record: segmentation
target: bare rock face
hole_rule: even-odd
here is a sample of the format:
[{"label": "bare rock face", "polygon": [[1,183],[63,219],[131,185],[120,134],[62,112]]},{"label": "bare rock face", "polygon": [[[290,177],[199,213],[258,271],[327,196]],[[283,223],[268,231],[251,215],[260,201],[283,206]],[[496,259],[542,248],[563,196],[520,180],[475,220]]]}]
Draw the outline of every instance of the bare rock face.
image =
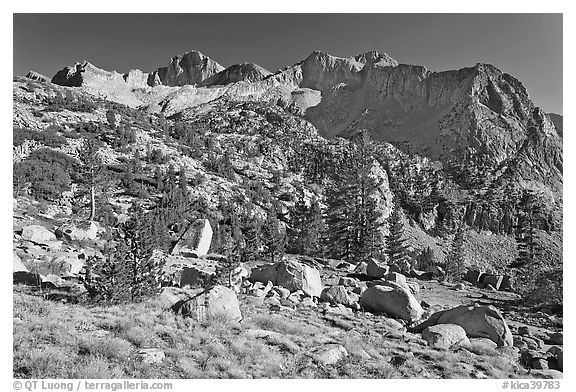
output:
[{"label": "bare rock face", "polygon": [[466,332],[469,337],[489,338],[499,346],[513,346],[513,338],[510,330],[506,322],[499,311],[494,306],[469,306],[463,305],[451,309],[438,312],[431,315],[428,320],[414,328],[417,331],[422,331],[430,326],[441,324],[453,324],[460,325]]},{"label": "bare rock face", "polygon": [[197,85],[221,71],[225,68],[208,57],[197,51],[192,51],[182,55],[173,57],[168,66],[159,68],[150,74],[148,80],[148,84],[152,86],[160,85],[173,86]]},{"label": "bare rock face", "polygon": [[242,64],[233,65],[204,80],[201,84],[202,86],[221,85],[225,85],[242,81],[253,83],[262,80],[267,76],[271,74],[270,72],[258,65],[253,63],[246,63]]}]

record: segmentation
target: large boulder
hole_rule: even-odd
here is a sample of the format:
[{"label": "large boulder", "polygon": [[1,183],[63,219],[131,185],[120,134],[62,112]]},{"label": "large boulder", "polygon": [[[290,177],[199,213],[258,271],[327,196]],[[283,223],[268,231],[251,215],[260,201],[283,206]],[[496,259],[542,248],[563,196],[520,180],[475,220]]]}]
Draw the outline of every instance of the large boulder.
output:
[{"label": "large boulder", "polygon": [[42,226],[36,225],[31,225],[23,228],[21,236],[23,240],[29,241],[41,244],[45,244],[55,242],[56,238],[55,234],[51,232]]},{"label": "large boulder", "polygon": [[479,278],[481,274],[479,271],[473,270],[469,270],[465,273],[464,280],[465,280],[475,285],[477,285],[479,281]]},{"label": "large boulder", "polygon": [[453,324],[441,324],[437,325],[431,326],[423,330],[422,337],[431,347],[444,349],[448,349],[454,346],[470,346],[470,342],[466,334],[466,332],[461,326]]},{"label": "large boulder", "polygon": [[207,254],[210,248],[212,239],[213,231],[209,222],[208,219],[198,219],[188,227],[181,237],[171,250],[171,255],[178,255],[193,254],[197,256],[203,256]]},{"label": "large boulder", "polygon": [[212,317],[223,317],[229,320],[239,322],[242,318],[239,302],[235,292],[231,289],[224,286],[215,286],[190,298],[179,300],[176,304],[171,307],[173,311],[186,317],[190,317],[197,321],[204,321]]},{"label": "large boulder", "polygon": [[378,285],[368,288],[362,295],[360,299],[360,306],[369,311],[374,312],[383,312],[402,319],[412,322],[420,318],[424,312],[421,306],[409,290],[393,282],[389,282],[389,286]]},{"label": "large boulder", "polygon": [[492,340],[499,346],[513,346],[513,338],[510,330],[506,322],[501,314],[494,306],[463,305],[452,309],[440,311],[433,314],[426,321],[415,327],[415,332],[420,332],[431,326],[441,324],[453,324],[460,325],[466,332],[469,337],[484,337]]},{"label": "large boulder", "polygon": [[19,256],[15,253],[13,253],[13,272],[17,272],[21,271],[24,272],[28,272],[28,270],[24,264],[22,262]]},{"label": "large boulder", "polygon": [[374,278],[381,278],[388,274],[389,268],[388,266],[380,262],[373,258],[372,258],[368,260],[366,268],[366,272],[367,276]]},{"label": "large boulder", "polygon": [[481,286],[482,287],[488,287],[489,284],[497,290],[500,290],[501,285],[503,280],[503,276],[499,275],[487,275],[487,277],[486,275],[482,281]]},{"label": "large boulder", "polygon": [[251,272],[249,280],[252,282],[261,282],[266,284],[269,280],[276,286],[281,286],[293,292],[298,290],[302,290],[306,294],[310,296],[320,297],[323,289],[319,271],[317,269],[301,263],[293,259],[288,259],[272,264],[267,264],[254,267]]}]

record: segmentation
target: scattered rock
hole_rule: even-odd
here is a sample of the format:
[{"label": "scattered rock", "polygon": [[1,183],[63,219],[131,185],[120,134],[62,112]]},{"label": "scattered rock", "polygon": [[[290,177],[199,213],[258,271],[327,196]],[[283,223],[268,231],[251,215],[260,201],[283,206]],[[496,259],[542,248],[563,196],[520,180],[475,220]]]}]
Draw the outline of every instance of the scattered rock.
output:
[{"label": "scattered rock", "polygon": [[277,293],[278,293],[279,296],[284,299],[288,298],[290,295],[290,290],[287,289],[283,287],[278,286],[274,286],[272,290],[273,291]]},{"label": "scattered rock", "polygon": [[520,326],[518,329],[518,334],[521,335],[533,336],[534,334],[532,327],[528,326]]},{"label": "scattered rock", "polygon": [[513,346],[513,338],[510,330],[500,312],[494,306],[471,306],[463,305],[450,309],[437,312],[431,315],[426,321],[415,327],[415,331],[422,331],[427,327],[439,324],[456,324],[461,326],[466,332],[469,337],[486,337],[496,342],[498,346]]},{"label": "scattered rock", "polygon": [[363,293],[360,299],[360,306],[369,311],[386,313],[411,322],[420,318],[424,311],[411,293],[410,291],[398,286],[394,287],[377,285],[369,288]]},{"label": "scattered rock", "polygon": [[453,324],[437,324],[439,325],[430,326],[423,330],[422,337],[431,347],[444,349],[448,349],[454,346],[470,346],[470,342],[467,337],[466,332],[461,326]]},{"label": "scattered rock", "polygon": [[563,373],[557,370],[547,369],[540,370],[536,369],[535,369],[530,372],[531,378],[540,379],[562,379],[563,377]]},{"label": "scattered rock", "polygon": [[146,349],[141,349],[138,351],[138,355],[142,363],[147,364],[152,364],[161,363],[165,357],[164,353],[161,349],[153,348]]},{"label": "scattered rock", "polygon": [[348,352],[343,346],[336,344],[329,344],[313,350],[311,352],[312,357],[318,362],[324,365],[333,365],[342,359],[348,356]]},{"label": "scattered rock", "polygon": [[357,283],[357,280],[353,278],[347,277],[341,277],[338,282],[338,285],[349,287],[356,287]]}]

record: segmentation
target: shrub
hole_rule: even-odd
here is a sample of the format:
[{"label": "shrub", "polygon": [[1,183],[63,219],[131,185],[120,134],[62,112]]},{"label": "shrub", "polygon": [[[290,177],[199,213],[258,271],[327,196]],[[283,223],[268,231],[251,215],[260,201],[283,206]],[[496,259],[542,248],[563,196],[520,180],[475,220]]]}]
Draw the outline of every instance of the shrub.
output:
[{"label": "shrub", "polygon": [[63,136],[56,133],[61,130],[61,127],[53,125],[42,131],[38,131],[27,129],[15,128],[13,131],[13,146],[18,146],[22,144],[27,140],[33,140],[39,142],[48,147],[57,148],[67,144],[67,139]]},{"label": "shrub", "polygon": [[36,197],[51,200],[57,199],[61,193],[70,189],[71,175],[75,171],[76,162],[66,154],[46,148],[41,148],[31,153],[28,158],[15,164],[13,168],[14,178],[14,190],[17,192],[29,185],[32,194]]}]

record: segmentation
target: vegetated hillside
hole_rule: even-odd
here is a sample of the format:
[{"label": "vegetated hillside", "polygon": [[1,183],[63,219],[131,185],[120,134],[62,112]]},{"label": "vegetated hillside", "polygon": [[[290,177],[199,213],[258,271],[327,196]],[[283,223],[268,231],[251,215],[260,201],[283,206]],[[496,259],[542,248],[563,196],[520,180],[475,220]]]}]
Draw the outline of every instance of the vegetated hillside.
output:
[{"label": "vegetated hillside", "polygon": [[[157,189],[158,176],[163,176],[171,165],[176,172],[182,170],[188,179],[190,194],[209,210],[215,220],[219,219],[223,203],[252,204],[262,217],[275,201],[280,201],[282,222],[288,225],[288,209],[295,204],[299,190],[303,190],[307,200],[317,199],[324,204],[326,186],[330,184],[331,173],[350,162],[342,161],[348,141],[339,138],[328,140],[321,137],[312,125],[283,106],[265,102],[239,101],[220,99],[185,110],[167,119],[160,115],[147,113],[105,100],[99,100],[81,90],[18,77],[14,84],[14,130],[16,169],[36,150],[45,147],[76,157],[75,149],[83,138],[94,137],[101,143],[101,156],[116,178],[116,186],[107,188],[109,202],[118,209],[132,198],[154,201],[160,194]],[[461,164],[443,164],[415,154],[403,152],[405,145],[380,143],[376,157],[378,170],[374,173],[382,183],[378,207],[384,219],[389,215],[394,197],[398,198],[410,222],[405,228],[414,257],[429,246],[437,247],[438,262],[442,264],[457,220],[462,217],[477,238],[469,264],[501,272],[510,262],[514,252],[498,258],[491,243],[500,244],[492,234],[513,235],[515,216],[522,201],[522,188],[531,186],[519,174],[519,164],[500,167],[477,165],[473,162]],[[561,229],[561,199],[555,199],[548,187],[536,188],[542,228],[555,231]],[[122,188],[121,181],[133,165],[138,166],[139,185],[130,184],[131,191]],[[537,154],[530,152],[523,155],[532,162]],[[43,141],[46,137],[61,140],[57,143]],[[71,180],[61,189],[68,190],[75,182]],[[522,148],[539,151],[540,145]],[[537,180],[541,184],[546,176],[543,172]],[[113,111],[114,119],[111,126],[109,117]],[[388,233],[385,224],[381,232]]]},{"label": "vegetated hillside", "polygon": [[[14,374],[22,377],[90,376],[75,366],[65,375],[44,362],[36,335],[29,339],[16,324],[35,329],[43,301],[81,302],[73,311],[85,319],[83,301],[100,304],[103,319],[69,327],[46,326],[58,336],[75,336],[74,344],[66,345],[59,340],[49,348],[62,366],[79,351],[79,362],[113,376],[193,377],[206,369],[210,377],[455,377],[518,377],[525,373],[517,366],[520,350],[507,352],[475,341],[471,350],[457,351],[438,367],[420,332],[409,331],[415,320],[373,316],[360,299],[375,276],[367,268],[389,268],[410,278],[390,274],[414,301],[418,320],[457,305],[497,305],[507,320],[543,328],[541,343],[529,343],[517,327],[512,328],[519,345],[537,344],[540,357],[524,367],[536,369],[562,323],[562,144],[548,116],[532,105],[519,82],[488,65],[434,75],[422,68],[400,65],[388,56],[372,52],[346,59],[315,52],[303,61],[271,75],[255,66],[225,68],[198,53],[173,58],[169,66],[148,74],[134,71],[124,75],[100,70],[88,63],[58,73],[51,82],[31,73],[32,78],[13,78],[14,241],[15,281],[33,286],[17,296],[18,314],[14,327],[21,345],[33,354],[17,349]],[[138,306],[110,308],[106,302],[128,302],[162,293],[174,301],[180,298],[165,288],[186,280],[186,271],[195,270],[219,279],[239,265],[256,271],[262,263],[282,261],[285,254],[318,271],[320,283],[339,294],[305,295],[289,289],[287,298],[267,298],[271,284],[253,282],[241,288],[244,318],[251,320],[236,332],[227,324],[191,323],[176,315],[165,316],[167,307],[152,303],[154,319],[140,319],[133,325],[122,325],[111,312],[139,311]],[[213,231],[208,255],[179,254],[174,250],[190,238],[191,223],[207,218]],[[327,368],[306,362],[317,346],[344,341],[351,355],[337,366]],[[496,278],[512,275],[518,293],[494,292],[502,282],[471,287],[459,282],[467,270],[487,273]],[[136,349],[160,346],[169,358],[156,374],[136,360],[121,364]],[[218,336],[219,343],[204,350],[206,341],[184,341],[174,336],[189,327]],[[110,285],[126,276],[119,259],[142,271],[133,278],[134,290]],[[265,370],[241,346],[258,347],[263,358],[272,357]],[[170,350],[171,345],[194,347],[193,353],[182,358]],[[347,289],[340,278],[361,280]],[[30,299],[39,285],[45,299]],[[558,315],[532,316],[536,308]],[[555,350],[550,367],[561,370]],[[222,352],[221,345],[237,347],[232,354]],[[269,309],[280,312],[276,317],[260,316]],[[298,354],[288,363],[284,351]],[[453,374],[454,362],[466,364]],[[85,337],[85,328],[99,336]],[[441,139],[427,138],[440,130]],[[316,342],[323,333],[331,338]],[[161,329],[143,333],[153,325]],[[31,301],[37,308],[22,305]]]}]

